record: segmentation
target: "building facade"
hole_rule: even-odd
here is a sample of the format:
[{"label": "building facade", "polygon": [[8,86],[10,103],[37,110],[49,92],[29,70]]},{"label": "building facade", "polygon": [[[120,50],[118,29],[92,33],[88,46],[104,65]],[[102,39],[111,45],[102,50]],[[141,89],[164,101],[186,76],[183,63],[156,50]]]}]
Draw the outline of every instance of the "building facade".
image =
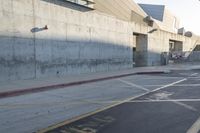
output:
[{"label": "building facade", "polygon": [[165,5],[157,5],[143,4],[139,4],[142,9],[143,9],[150,17],[151,15],[154,20],[158,25],[160,29],[171,32],[176,33],[177,33],[179,28],[180,28],[180,22],[179,18],[174,15],[167,9]]},{"label": "building facade", "polygon": [[161,65],[161,60],[160,56],[162,52],[169,51],[170,47],[169,42],[181,42],[182,50],[188,50],[194,48],[198,39],[196,36],[188,37],[160,28],[159,24],[146,13],[141,7],[131,0],[124,1],[118,0],[32,0],[0,0],[0,81],[27,79],[31,79],[54,76],[62,76],[71,74],[75,74],[117,70],[131,68],[132,68],[135,61],[137,66],[142,66]]}]

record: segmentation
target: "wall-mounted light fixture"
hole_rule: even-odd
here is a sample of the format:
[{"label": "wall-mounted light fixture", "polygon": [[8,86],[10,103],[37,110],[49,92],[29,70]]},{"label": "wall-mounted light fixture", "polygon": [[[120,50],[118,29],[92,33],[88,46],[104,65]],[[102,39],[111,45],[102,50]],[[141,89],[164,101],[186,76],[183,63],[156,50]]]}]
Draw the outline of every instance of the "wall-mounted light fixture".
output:
[{"label": "wall-mounted light fixture", "polygon": [[145,17],[143,21],[147,23],[149,27],[150,25],[152,27],[154,23],[154,21],[152,17],[150,16],[146,16],[148,17]]},{"label": "wall-mounted light fixture", "polygon": [[41,28],[35,27],[31,29],[31,32],[34,33],[46,30],[48,30],[48,26],[46,24],[45,26]]},{"label": "wall-mounted light fixture", "polygon": [[193,35],[194,34],[190,31],[187,31],[187,33],[186,31],[184,35],[187,37],[192,37]]},{"label": "wall-mounted light fixture", "polygon": [[158,30],[159,29],[155,28],[149,31],[148,32],[148,33],[152,33]]},{"label": "wall-mounted light fixture", "polygon": [[44,30],[48,30],[48,26],[46,24],[45,27],[43,27]]}]

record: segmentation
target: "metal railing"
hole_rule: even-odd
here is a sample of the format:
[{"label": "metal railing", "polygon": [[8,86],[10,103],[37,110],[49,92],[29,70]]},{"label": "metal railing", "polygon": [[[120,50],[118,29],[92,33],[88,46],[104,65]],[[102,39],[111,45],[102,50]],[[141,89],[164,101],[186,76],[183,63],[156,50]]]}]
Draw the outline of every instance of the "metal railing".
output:
[{"label": "metal railing", "polygon": [[172,52],[169,52],[168,56],[169,60],[174,61],[174,63],[185,62],[195,62],[200,61],[200,51],[176,51]]}]

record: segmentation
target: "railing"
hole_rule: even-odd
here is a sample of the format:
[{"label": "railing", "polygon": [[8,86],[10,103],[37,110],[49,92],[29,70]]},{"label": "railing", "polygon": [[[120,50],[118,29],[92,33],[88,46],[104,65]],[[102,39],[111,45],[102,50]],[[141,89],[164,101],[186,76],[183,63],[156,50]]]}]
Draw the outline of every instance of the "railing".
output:
[{"label": "railing", "polygon": [[173,52],[169,52],[168,57],[170,58],[168,59],[175,62],[173,63],[186,62],[195,62],[200,61],[200,51],[175,51]]}]

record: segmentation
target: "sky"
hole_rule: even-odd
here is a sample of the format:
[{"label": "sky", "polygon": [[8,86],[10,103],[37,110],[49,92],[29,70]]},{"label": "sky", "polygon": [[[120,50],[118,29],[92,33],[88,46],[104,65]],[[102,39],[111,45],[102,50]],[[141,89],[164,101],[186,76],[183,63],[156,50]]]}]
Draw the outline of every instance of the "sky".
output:
[{"label": "sky", "polygon": [[200,1],[198,0],[133,0],[137,3],[153,4],[157,4],[166,5],[167,9],[169,10],[176,16],[180,19],[181,23],[181,27],[185,27],[186,31],[191,31],[195,33],[196,34],[200,35]]}]

